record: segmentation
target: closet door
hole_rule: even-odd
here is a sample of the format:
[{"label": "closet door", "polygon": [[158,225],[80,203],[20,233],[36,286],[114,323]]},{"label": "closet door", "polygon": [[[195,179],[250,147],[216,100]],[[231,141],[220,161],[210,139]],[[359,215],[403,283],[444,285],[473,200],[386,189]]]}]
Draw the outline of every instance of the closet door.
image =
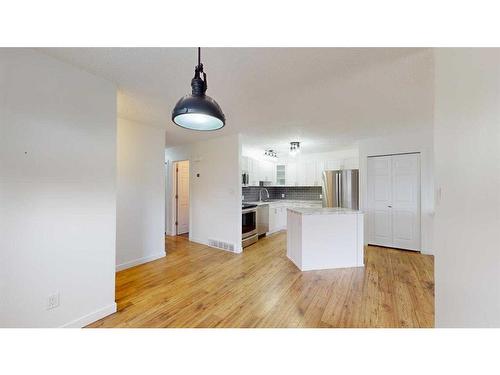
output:
[{"label": "closet door", "polygon": [[368,242],[371,244],[392,247],[393,243],[392,212],[392,156],[384,156],[382,157],[372,157],[368,158],[368,215],[369,235]]},{"label": "closet door", "polygon": [[368,158],[368,192],[368,240],[369,244],[412,250],[420,250],[420,167],[419,154],[405,154]]},{"label": "closet door", "polygon": [[394,155],[392,158],[392,171],[393,175],[392,182],[393,200],[392,204],[393,230],[393,247],[414,250],[420,250],[420,175],[419,154],[407,154],[405,155]]}]

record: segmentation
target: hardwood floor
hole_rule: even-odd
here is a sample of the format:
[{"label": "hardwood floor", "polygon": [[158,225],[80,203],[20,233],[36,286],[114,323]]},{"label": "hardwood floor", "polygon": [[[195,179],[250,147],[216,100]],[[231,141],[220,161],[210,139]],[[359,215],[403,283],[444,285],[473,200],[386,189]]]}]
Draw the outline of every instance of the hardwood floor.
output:
[{"label": "hardwood floor", "polygon": [[242,254],[235,254],[192,243],[182,237],[167,237],[166,242],[168,253],[165,258],[116,273],[116,292],[118,312],[94,323],[89,327],[434,327],[434,302],[433,257],[412,252],[368,246],[365,252],[365,267],[318,271],[300,272],[286,257],[286,235],[284,231],[268,237],[245,249]]}]

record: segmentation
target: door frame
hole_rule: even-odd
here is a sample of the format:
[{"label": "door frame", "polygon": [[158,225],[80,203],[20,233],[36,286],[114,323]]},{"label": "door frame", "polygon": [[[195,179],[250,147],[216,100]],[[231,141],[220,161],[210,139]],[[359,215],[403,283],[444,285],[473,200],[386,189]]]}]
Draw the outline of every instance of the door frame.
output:
[{"label": "door frame", "polygon": [[[177,236],[177,227],[176,222],[178,214],[178,209],[176,196],[177,188],[177,163],[187,161],[189,164],[189,170],[191,164],[189,159],[183,159],[179,160],[171,160],[170,174],[171,178],[169,183],[170,193],[170,197],[165,201],[170,202],[172,208],[170,211],[169,219],[170,219],[169,233],[168,234],[173,236]],[[189,205],[189,239],[191,236],[191,185],[189,182],[189,191],[190,191],[188,199]]]},{"label": "door frame", "polygon": [[[418,164],[419,172],[418,194],[419,200],[418,218],[419,226],[419,231],[418,235],[419,241],[419,250],[403,249],[402,247],[401,250],[422,252],[423,245],[422,234],[422,201],[423,203],[422,194],[422,186],[423,182],[422,177],[422,151],[414,151],[410,152],[388,153],[373,155],[366,155],[366,194],[368,194],[369,184],[369,180],[368,159],[372,158],[381,157],[391,156],[410,155],[418,155],[419,165]],[[365,222],[367,225],[367,230],[364,235],[370,234],[370,227],[369,229],[370,222],[367,216],[367,220]],[[366,199],[366,207],[368,211],[370,208],[368,199]],[[370,245],[369,238],[366,238],[364,242],[368,245]],[[374,245],[372,246],[385,247],[381,245]],[[391,247],[392,248],[400,249],[401,248]]]}]

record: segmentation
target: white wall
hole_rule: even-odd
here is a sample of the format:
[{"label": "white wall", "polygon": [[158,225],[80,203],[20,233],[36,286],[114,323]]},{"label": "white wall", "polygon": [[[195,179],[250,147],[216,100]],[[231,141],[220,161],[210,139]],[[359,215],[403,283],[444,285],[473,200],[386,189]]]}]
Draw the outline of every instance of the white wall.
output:
[{"label": "white wall", "polygon": [[[433,235],[434,197],[433,143],[432,123],[422,123],[422,131],[418,132],[410,132],[402,134],[390,134],[375,138],[366,139],[359,142],[359,164],[360,210],[367,210],[367,157],[372,156],[416,152],[420,152],[421,174],[421,249],[422,253],[433,254]],[[365,244],[368,238],[368,228],[367,215],[365,215]]]},{"label": "white wall", "polygon": [[438,49],[435,54],[435,150],[436,185],[441,196],[436,199],[435,243],[436,327],[500,327],[500,247],[498,237],[500,226],[500,49]]},{"label": "white wall", "polygon": [[165,222],[165,174],[164,161],[165,139],[165,129],[155,127],[124,119],[118,117],[117,140],[117,203],[116,268],[120,270],[165,256],[165,240],[164,236]]},{"label": "white wall", "polygon": [[165,159],[168,164],[167,201],[167,232],[171,234],[175,233],[173,225],[172,172],[172,162],[180,160],[190,160],[190,227],[189,234],[190,240],[208,245],[208,239],[213,239],[233,243],[237,252],[241,252],[241,188],[240,167],[241,141],[239,135],[233,135],[166,149]]},{"label": "white wall", "polygon": [[[0,49],[0,296],[0,327],[38,327],[83,326],[117,310],[114,300],[115,288],[116,162],[116,91],[113,85],[104,80],[33,50],[25,49]],[[48,295],[58,294],[60,302],[59,308],[47,310]]]}]

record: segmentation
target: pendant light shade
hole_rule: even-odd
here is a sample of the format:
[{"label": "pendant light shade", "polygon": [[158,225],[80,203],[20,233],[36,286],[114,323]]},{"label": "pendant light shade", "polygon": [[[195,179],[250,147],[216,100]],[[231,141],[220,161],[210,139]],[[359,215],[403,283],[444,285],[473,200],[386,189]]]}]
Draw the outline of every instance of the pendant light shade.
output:
[{"label": "pendant light shade", "polygon": [[[211,131],[221,129],[225,124],[225,117],[220,107],[216,101],[205,94],[207,87],[207,82],[206,75],[203,71],[203,65],[200,60],[200,48],[198,48],[198,64],[195,68],[195,75],[191,82],[192,94],[185,96],[178,101],[172,112],[172,119],[175,124],[186,129],[204,131]],[[203,80],[201,77],[203,74]]]}]

